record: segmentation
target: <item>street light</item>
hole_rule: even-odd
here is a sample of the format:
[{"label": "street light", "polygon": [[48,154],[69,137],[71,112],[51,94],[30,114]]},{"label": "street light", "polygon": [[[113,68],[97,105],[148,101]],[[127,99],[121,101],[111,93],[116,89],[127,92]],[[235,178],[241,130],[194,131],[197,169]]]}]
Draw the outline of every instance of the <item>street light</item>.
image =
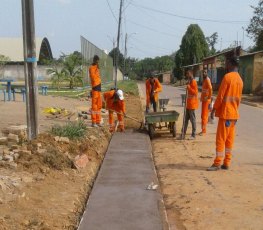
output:
[{"label": "street light", "polygon": [[123,77],[125,78],[126,72],[126,65],[127,51],[127,44],[128,40],[132,35],[136,35],[137,33],[138,32],[134,32],[128,35],[126,32],[125,39],[125,45],[124,60],[124,73]]}]

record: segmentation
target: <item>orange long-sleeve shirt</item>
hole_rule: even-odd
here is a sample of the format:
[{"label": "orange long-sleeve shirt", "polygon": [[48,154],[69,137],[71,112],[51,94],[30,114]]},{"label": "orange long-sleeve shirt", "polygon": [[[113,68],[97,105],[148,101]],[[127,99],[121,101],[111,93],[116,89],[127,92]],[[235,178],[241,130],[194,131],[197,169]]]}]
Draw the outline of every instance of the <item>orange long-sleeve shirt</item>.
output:
[{"label": "orange long-sleeve shirt", "polygon": [[117,112],[124,113],[126,112],[125,104],[124,100],[116,100],[115,102],[114,96],[115,90],[111,90],[106,92],[103,94],[104,99],[106,103],[106,109],[108,110],[112,110]]},{"label": "orange long-sleeve shirt", "polygon": [[211,101],[212,91],[212,87],[211,82],[208,76],[207,78],[203,80],[202,88],[201,99],[202,102],[206,101],[210,102]]},{"label": "orange long-sleeve shirt", "polygon": [[197,83],[195,79],[194,80],[193,78],[187,86],[188,95],[187,100],[187,107],[185,108],[190,109],[197,109],[198,107],[198,87]]},{"label": "orange long-sleeve shirt", "polygon": [[97,86],[101,84],[101,81],[99,69],[98,65],[94,64],[92,64],[89,68],[89,74],[91,82],[91,84],[92,88]]},{"label": "orange long-sleeve shirt", "polygon": [[239,118],[239,114],[238,110],[240,103],[242,94],[243,86],[243,82],[238,72],[231,72],[227,74],[226,74],[223,79],[221,83],[217,97],[213,108],[216,110],[215,116],[216,116],[222,119],[231,120],[235,120]]},{"label": "orange long-sleeve shirt", "polygon": [[[158,79],[154,78],[153,90],[157,93],[154,93],[154,98],[157,103],[158,100],[158,93],[162,91],[162,86],[159,81]],[[151,91],[151,86],[152,88],[150,81],[150,79],[146,80],[146,103],[148,104],[150,103]]]}]

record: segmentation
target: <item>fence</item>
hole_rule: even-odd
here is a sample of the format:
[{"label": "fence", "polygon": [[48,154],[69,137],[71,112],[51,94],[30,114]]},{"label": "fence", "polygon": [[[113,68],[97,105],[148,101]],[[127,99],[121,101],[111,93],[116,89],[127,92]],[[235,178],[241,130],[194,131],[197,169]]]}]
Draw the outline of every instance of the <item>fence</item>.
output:
[{"label": "fence", "polygon": [[90,81],[89,76],[88,68],[92,63],[94,55],[98,55],[100,58],[100,63],[99,61],[101,79],[103,83],[113,81],[113,59],[109,56],[102,50],[100,49],[82,36],[80,37],[81,43],[81,51],[83,58],[83,62],[84,72],[83,70],[84,76],[84,83],[88,85]]}]

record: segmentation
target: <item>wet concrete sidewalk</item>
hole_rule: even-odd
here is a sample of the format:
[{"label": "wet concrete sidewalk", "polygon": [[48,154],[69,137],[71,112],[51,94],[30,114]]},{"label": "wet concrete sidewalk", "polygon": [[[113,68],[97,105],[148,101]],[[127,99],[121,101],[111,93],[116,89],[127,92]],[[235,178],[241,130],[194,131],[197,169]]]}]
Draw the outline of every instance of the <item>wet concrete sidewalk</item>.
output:
[{"label": "wet concrete sidewalk", "polygon": [[114,134],[102,166],[87,204],[86,210],[80,223],[79,230],[159,230],[163,229],[163,225],[160,205],[161,196],[158,191],[146,190],[147,186],[153,181],[157,181],[151,156],[151,143],[147,134],[128,132],[125,133],[118,133]]}]

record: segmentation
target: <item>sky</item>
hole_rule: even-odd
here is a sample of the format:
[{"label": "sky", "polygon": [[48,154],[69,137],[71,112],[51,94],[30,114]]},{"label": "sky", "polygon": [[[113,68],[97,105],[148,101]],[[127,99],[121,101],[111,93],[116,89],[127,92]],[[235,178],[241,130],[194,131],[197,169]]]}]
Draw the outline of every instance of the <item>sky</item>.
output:
[{"label": "sky", "polygon": [[[248,26],[249,21],[253,14],[253,10],[250,5],[256,6],[259,0],[148,0],[124,0],[124,6],[122,16],[120,47],[121,52],[124,53],[125,36],[127,33],[127,56],[142,59],[146,57],[153,57],[165,55],[169,55],[179,49],[182,38],[190,24],[198,24],[203,31],[206,37],[218,32],[218,42],[216,46],[217,51],[227,48],[237,40],[246,48],[253,45],[253,40],[248,37],[244,29]],[[80,36],[83,36],[98,47],[104,50],[110,51],[113,47],[113,40],[116,41],[117,35],[120,0],[34,0],[36,37],[47,37],[50,43],[53,54],[56,59],[62,53],[70,53],[76,50],[80,52]],[[0,0],[0,37],[18,37],[22,36],[22,27],[21,0]]]}]

